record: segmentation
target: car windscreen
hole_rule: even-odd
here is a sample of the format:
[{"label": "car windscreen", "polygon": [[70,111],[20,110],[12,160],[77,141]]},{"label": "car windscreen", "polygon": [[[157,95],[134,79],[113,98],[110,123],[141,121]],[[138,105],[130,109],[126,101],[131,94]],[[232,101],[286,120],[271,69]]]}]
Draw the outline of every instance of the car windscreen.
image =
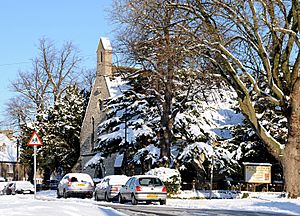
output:
[{"label": "car windscreen", "polygon": [[82,174],[78,175],[70,176],[70,182],[86,182],[93,183],[93,182],[90,176],[89,175]]},{"label": "car windscreen", "polygon": [[142,177],[144,178],[139,178],[139,184],[142,186],[147,186],[151,185],[156,186],[162,186],[162,183],[160,179],[156,178],[146,177]]}]

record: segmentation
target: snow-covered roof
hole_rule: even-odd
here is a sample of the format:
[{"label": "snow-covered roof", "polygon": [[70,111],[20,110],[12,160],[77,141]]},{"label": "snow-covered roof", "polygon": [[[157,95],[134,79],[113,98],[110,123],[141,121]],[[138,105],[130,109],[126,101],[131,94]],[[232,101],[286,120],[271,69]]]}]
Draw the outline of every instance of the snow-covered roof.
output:
[{"label": "snow-covered roof", "polygon": [[114,79],[110,79],[109,77],[105,77],[105,79],[109,92],[110,97],[114,97],[119,96],[123,93],[122,92],[130,88],[131,87],[127,85],[127,81],[125,81],[120,77],[114,77]]},{"label": "snow-covered roof", "polygon": [[90,166],[96,165],[100,162],[99,161],[103,159],[102,155],[100,154],[102,153],[98,153],[92,157],[84,166],[84,170],[85,169]]},{"label": "snow-covered roof", "polygon": [[17,145],[15,141],[11,140],[4,134],[0,134],[0,161],[12,162],[16,162],[17,160]]},{"label": "snow-covered roof", "polygon": [[107,50],[112,50],[111,44],[108,38],[106,37],[101,37],[100,39],[102,43],[104,49]]}]

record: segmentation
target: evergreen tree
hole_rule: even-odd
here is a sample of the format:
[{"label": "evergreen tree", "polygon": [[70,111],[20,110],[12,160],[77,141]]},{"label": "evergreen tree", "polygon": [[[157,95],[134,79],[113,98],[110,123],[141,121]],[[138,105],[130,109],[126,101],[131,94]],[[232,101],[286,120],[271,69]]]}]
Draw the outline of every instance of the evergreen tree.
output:
[{"label": "evergreen tree", "polygon": [[[173,136],[171,148],[172,155],[171,156],[170,165],[183,171],[192,167],[198,173],[193,177],[199,179],[209,179],[208,170],[213,158],[214,162],[214,167],[217,174],[232,177],[236,179],[241,179],[242,162],[255,162],[259,153],[264,153],[269,162],[276,162],[266,152],[258,138],[248,124],[246,124],[244,117],[239,111],[235,93],[229,88],[224,85],[215,86],[208,90],[197,91],[193,91],[193,96],[182,106],[176,101],[181,99],[180,95],[184,93],[184,88],[189,85],[183,86],[177,93],[178,95],[174,101],[174,107],[181,111],[176,116],[172,130]],[[125,154],[124,163],[128,167],[141,167],[142,173],[152,168],[157,167],[160,157],[159,133],[160,127],[159,123],[160,119],[158,105],[155,95],[151,96],[146,94],[145,88],[150,89],[148,79],[150,78],[140,74],[128,77],[120,84],[115,87],[122,90],[121,94],[105,101],[107,119],[99,125],[98,132],[98,145],[95,150],[101,152],[103,156],[107,156],[113,153]]]},{"label": "evergreen tree", "polygon": [[47,115],[40,116],[40,125],[43,126],[41,130],[44,135],[43,139],[46,144],[42,147],[41,152],[45,159],[45,165],[52,172],[61,168],[65,173],[70,171],[77,161],[80,153],[80,133],[81,125],[83,117],[83,98],[79,90],[76,86],[68,86],[65,93],[64,97],[56,102],[54,106],[47,111]]},{"label": "evergreen tree", "polygon": [[[125,159],[127,164],[135,164],[139,163],[142,156],[139,151],[141,149],[146,147],[151,144],[157,146],[158,142],[156,135],[159,129],[159,114],[153,96],[147,96],[144,92],[143,88],[147,86],[148,79],[143,76],[140,75],[136,76],[131,76],[126,82],[122,82],[122,86],[116,86],[116,88],[122,89],[122,94],[105,101],[105,111],[107,115],[107,120],[101,123],[98,128],[98,134],[99,136],[97,142],[98,144],[94,150],[101,152],[104,157],[114,153],[125,154]],[[142,160],[144,164],[141,165],[142,169],[149,166],[148,160]],[[157,162],[159,155],[154,156]],[[119,76],[116,80],[121,78]]]},{"label": "evergreen tree", "polygon": [[28,135],[34,131],[38,132],[43,141],[43,146],[38,148],[38,167],[43,168],[44,172],[44,179],[48,180],[51,174],[56,171],[60,174],[69,172],[77,161],[80,153],[80,131],[83,118],[83,98],[79,90],[76,86],[72,85],[67,87],[64,94],[61,99],[57,100],[54,106],[44,111],[39,112],[37,116],[36,121],[31,124],[24,125],[22,129],[23,133],[24,133],[23,138],[22,152],[21,157],[24,163],[32,164],[32,148],[25,146],[25,142],[29,140]]}]

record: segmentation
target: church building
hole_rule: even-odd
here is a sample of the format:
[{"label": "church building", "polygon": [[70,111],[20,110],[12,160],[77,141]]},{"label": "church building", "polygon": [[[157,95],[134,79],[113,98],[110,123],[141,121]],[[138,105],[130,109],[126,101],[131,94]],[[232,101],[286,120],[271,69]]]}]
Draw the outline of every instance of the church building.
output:
[{"label": "church building", "polygon": [[98,124],[105,120],[106,115],[103,111],[103,101],[113,95],[110,90],[109,83],[112,76],[112,69],[113,71],[112,62],[112,48],[109,39],[102,37],[100,40],[97,51],[97,64],[96,77],[92,89],[87,109],[84,118],[82,125],[80,137],[80,157],[76,169],[76,171],[82,172],[90,174],[94,178],[101,178],[107,175],[111,175],[116,173],[115,170],[119,168],[121,164],[117,161],[121,158],[113,155],[109,158],[103,160],[100,153],[95,151],[96,144],[97,138],[97,128]]}]

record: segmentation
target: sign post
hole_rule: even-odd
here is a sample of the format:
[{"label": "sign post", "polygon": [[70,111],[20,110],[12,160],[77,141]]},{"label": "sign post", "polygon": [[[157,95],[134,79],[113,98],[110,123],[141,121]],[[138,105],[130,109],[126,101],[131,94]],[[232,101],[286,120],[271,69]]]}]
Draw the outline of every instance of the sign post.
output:
[{"label": "sign post", "polygon": [[36,132],[34,130],[33,134],[32,134],[30,139],[27,144],[29,146],[33,146],[34,148],[34,199],[36,199],[36,167],[37,167],[36,163],[37,147],[38,146],[43,146],[42,141]]}]

